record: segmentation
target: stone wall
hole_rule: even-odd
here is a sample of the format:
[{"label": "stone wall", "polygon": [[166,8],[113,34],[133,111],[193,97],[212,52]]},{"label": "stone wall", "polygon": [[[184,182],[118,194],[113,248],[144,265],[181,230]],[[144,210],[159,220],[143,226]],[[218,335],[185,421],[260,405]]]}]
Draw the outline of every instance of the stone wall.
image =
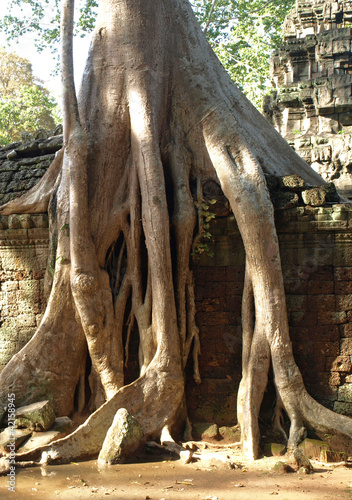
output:
[{"label": "stone wall", "polygon": [[57,151],[62,148],[63,140],[63,136],[59,134],[63,129],[60,127],[54,132],[60,135],[55,135],[42,131],[39,132],[32,137],[26,137],[26,142],[21,142],[13,143],[0,149],[0,204],[4,204],[13,198],[20,195],[35,185],[45,173],[53,160]]},{"label": "stone wall", "polygon": [[284,45],[271,57],[271,78],[275,91],[264,99],[263,110],[266,117],[288,141],[291,146],[326,180],[334,181],[339,190],[348,196],[352,196],[352,182],[351,178],[352,166],[352,60],[351,51],[352,31],[351,27],[352,15],[352,2],[343,1],[297,0],[295,10],[286,17],[283,33]]},{"label": "stone wall", "polygon": [[[295,356],[310,394],[327,407],[352,416],[352,377],[351,372],[352,342],[352,209],[349,205],[336,205],[328,207],[297,207],[287,210],[277,210],[276,215],[287,298],[291,338]],[[193,263],[196,282],[197,322],[200,328],[201,349],[200,370],[203,381],[199,386],[193,383],[190,365],[187,382],[187,401],[191,420],[201,422],[215,422],[222,426],[236,423],[236,403],[237,389],[241,374],[241,298],[244,274],[244,251],[234,218],[230,217],[217,219],[210,230],[216,239],[210,250],[214,252],[214,257],[203,255]],[[267,406],[273,404],[274,390],[266,394]]]},{"label": "stone wall", "polygon": [[41,320],[45,307],[43,287],[48,251],[48,224],[47,215],[16,215],[0,218],[0,366],[0,372],[12,356],[16,353],[30,340]]},{"label": "stone wall", "polygon": [[[322,207],[300,206],[275,212],[281,251],[291,334],[294,352],[309,392],[324,405],[337,411],[352,416],[352,376],[351,372],[352,348],[352,207],[348,205],[332,205]],[[200,359],[201,385],[196,385],[192,379],[192,362],[187,368],[187,402],[191,419],[227,425],[236,422],[236,404],[237,390],[241,375],[241,300],[244,272],[244,251],[239,233],[233,216],[216,218],[210,229],[215,241],[209,244],[209,250],[214,256],[203,254],[193,262],[196,285],[197,315],[202,352]],[[45,306],[43,282],[48,250],[47,215],[4,216],[0,218],[0,368],[30,339],[41,319]],[[272,404],[274,393],[273,389],[266,394],[266,406]]]}]

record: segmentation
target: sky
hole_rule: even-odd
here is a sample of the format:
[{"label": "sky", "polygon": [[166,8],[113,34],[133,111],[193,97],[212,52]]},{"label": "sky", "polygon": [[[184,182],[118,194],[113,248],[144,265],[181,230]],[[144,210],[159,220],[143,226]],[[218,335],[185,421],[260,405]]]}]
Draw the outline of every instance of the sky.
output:
[{"label": "sky", "polygon": [[[39,54],[37,53],[33,39],[30,35],[26,35],[20,38],[18,42],[11,42],[10,47],[7,44],[5,35],[0,32],[0,46],[11,52],[15,52],[22,57],[26,58],[32,63],[33,73],[35,76],[44,82],[44,86],[50,91],[59,103],[61,98],[61,83],[59,75],[52,75],[56,67],[56,60],[49,50],[45,50]],[[75,75],[76,87],[78,90],[85,63],[89,46],[89,42],[90,36],[84,39],[76,37],[74,41],[74,55]],[[0,17],[5,14],[9,0],[1,0],[2,13]]]}]

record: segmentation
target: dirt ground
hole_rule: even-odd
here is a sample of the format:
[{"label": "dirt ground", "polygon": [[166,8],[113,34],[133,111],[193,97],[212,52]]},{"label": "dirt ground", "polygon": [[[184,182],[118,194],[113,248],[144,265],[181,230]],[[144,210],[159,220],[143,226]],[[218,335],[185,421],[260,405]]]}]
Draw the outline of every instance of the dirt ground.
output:
[{"label": "dirt ground", "polygon": [[352,499],[352,467],[325,465],[313,462],[314,473],[309,475],[294,472],[281,474],[273,471],[274,465],[280,460],[288,462],[286,457],[268,457],[252,462],[246,461],[239,451],[231,451],[227,452],[236,468],[232,469],[216,459],[214,453],[206,459],[186,465],[179,460],[174,460],[170,457],[144,457],[145,462],[130,464],[115,465],[103,470],[98,470],[96,461],[91,461],[61,465],[21,469],[17,469],[15,492],[8,491],[7,477],[0,477],[0,498],[4,500],[36,499],[41,500],[61,499],[65,500],[110,498],[121,500],[192,500],[196,499],[207,500],[237,500],[271,499],[273,496],[279,500],[324,499]]}]

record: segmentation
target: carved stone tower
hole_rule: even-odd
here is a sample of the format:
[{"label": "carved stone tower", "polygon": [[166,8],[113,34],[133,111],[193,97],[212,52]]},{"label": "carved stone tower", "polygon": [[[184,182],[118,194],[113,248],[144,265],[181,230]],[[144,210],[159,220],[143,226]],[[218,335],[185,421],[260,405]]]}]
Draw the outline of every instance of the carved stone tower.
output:
[{"label": "carved stone tower", "polygon": [[264,114],[297,152],[321,175],[327,180],[334,181],[339,190],[348,197],[352,195],[352,56],[351,48],[352,32],[352,2],[341,0],[317,0],[303,1],[297,0],[295,9],[286,17],[284,27],[284,45],[271,57],[271,77],[275,91],[264,99],[263,106]]}]

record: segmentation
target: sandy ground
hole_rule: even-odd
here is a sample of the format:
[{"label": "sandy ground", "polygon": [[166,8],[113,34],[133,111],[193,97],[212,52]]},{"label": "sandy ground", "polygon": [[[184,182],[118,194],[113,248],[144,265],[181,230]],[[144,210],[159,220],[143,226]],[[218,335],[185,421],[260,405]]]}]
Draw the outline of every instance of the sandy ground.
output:
[{"label": "sandy ground", "polygon": [[286,460],[278,457],[263,458],[254,462],[248,462],[237,452],[229,452],[237,468],[231,469],[222,463],[213,459],[184,465],[180,460],[173,460],[169,457],[149,457],[149,462],[134,464],[115,465],[106,470],[99,471],[95,461],[43,467],[21,469],[17,471],[15,492],[8,491],[7,477],[0,477],[0,496],[1,500],[34,499],[42,500],[61,499],[65,500],[110,498],[121,500],[193,500],[197,499],[208,500],[249,500],[278,498],[278,500],[325,499],[352,499],[352,468],[313,463],[315,470],[311,475],[300,474],[296,472],[282,474],[273,472],[273,467],[278,460]]}]

